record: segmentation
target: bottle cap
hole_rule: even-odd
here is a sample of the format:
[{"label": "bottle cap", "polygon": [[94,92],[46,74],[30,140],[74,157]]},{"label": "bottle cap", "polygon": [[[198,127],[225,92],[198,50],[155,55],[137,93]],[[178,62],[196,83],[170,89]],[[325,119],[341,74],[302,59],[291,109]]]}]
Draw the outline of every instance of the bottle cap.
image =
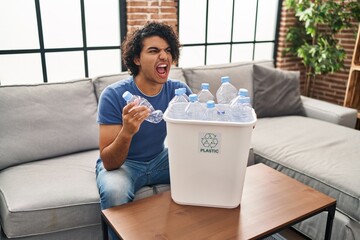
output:
[{"label": "bottle cap", "polygon": [[122,96],[126,101],[130,100],[133,96],[129,91],[125,91],[127,92],[124,92]]},{"label": "bottle cap", "polygon": [[215,106],[215,102],[213,100],[209,100],[208,102],[207,100],[207,108],[214,108]]},{"label": "bottle cap", "polygon": [[198,101],[198,96],[195,94],[190,94],[189,96],[189,100],[192,102],[194,102]]},{"label": "bottle cap", "polygon": [[179,89],[175,89],[175,95],[179,95],[183,94],[183,92],[182,88],[177,88]]},{"label": "bottle cap", "polygon": [[242,97],[244,98],[239,98],[239,102],[242,103],[250,103],[250,98],[248,97]]},{"label": "bottle cap", "polygon": [[244,88],[240,88],[238,92],[238,95],[241,96],[248,96],[248,90]]},{"label": "bottle cap", "polygon": [[184,94],[186,93],[186,88],[178,88],[181,89],[181,93]]},{"label": "bottle cap", "polygon": [[209,90],[209,83],[201,83],[201,89],[208,90]]},{"label": "bottle cap", "polygon": [[221,83],[230,82],[230,80],[229,76],[225,76],[221,77]]}]

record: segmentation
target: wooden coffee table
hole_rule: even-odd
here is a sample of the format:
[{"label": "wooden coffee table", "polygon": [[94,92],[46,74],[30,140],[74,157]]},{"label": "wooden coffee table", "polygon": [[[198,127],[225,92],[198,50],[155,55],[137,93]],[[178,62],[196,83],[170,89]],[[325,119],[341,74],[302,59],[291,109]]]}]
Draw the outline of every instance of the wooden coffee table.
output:
[{"label": "wooden coffee table", "polygon": [[325,239],[330,239],[336,204],[336,200],[305,185],[263,164],[257,164],[247,168],[242,199],[240,206],[232,209],[179,205],[172,200],[170,191],[123,205],[107,209],[102,211],[102,218],[104,239],[108,239],[107,231],[108,225],[123,239],[213,239],[256,239],[266,237],[282,230],[312,216],[324,211],[328,212],[327,222],[325,232]]}]

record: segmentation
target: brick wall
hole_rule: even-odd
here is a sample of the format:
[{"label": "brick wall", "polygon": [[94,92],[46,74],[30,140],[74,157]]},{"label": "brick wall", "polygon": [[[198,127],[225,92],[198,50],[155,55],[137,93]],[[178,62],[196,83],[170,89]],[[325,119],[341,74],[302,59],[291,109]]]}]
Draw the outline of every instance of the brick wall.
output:
[{"label": "brick wall", "polygon": [[285,9],[284,3],[282,7],[280,26],[279,31],[279,38],[277,55],[276,59],[276,63],[277,67],[286,70],[294,70],[292,71],[300,70],[301,72],[301,85],[302,93],[304,90],[305,68],[303,64],[301,63],[300,59],[292,57],[288,55],[283,56],[283,52],[286,47],[287,47],[287,42],[286,44],[285,40],[287,29],[295,23],[296,19],[294,15],[294,11]]},{"label": "brick wall", "polygon": [[[339,43],[345,50],[347,55],[346,57],[344,69],[338,72],[317,77],[317,78],[313,86],[313,98],[319,99],[334,103],[339,105],[343,105],[347,84],[350,67],[356,39],[355,38],[354,33],[348,30],[341,33],[337,36]],[[295,21],[294,13],[286,9],[283,2],[280,25],[279,40],[279,46],[277,54],[277,67],[286,70],[301,70],[301,91],[304,92],[305,67],[301,63],[300,59],[288,56],[282,56],[282,52],[286,46],[285,39],[285,34],[288,27],[292,25]]]},{"label": "brick wall", "polygon": [[[347,54],[347,58],[345,62],[345,69],[336,73],[318,77],[314,85],[313,98],[319,99],[334,103],[339,105],[343,105],[351,61],[355,43],[354,35],[350,31],[345,31],[338,35],[340,44],[345,48]],[[177,14],[178,0],[126,0],[127,6],[127,30],[130,32],[150,20],[156,20],[165,22],[172,25],[176,30],[178,26],[177,19]],[[279,36],[279,46],[276,59],[277,63],[277,67],[286,70],[301,70],[301,91],[304,92],[305,69],[301,62],[298,58],[287,56],[282,56],[282,52],[286,46],[285,39],[285,34],[288,27],[292,25],[295,21],[294,13],[286,9],[283,2]]]},{"label": "brick wall", "polygon": [[164,22],[172,26],[177,30],[178,25],[177,20],[177,14],[178,0],[126,0],[127,8],[127,31],[130,32],[145,24],[148,20],[154,20]]}]

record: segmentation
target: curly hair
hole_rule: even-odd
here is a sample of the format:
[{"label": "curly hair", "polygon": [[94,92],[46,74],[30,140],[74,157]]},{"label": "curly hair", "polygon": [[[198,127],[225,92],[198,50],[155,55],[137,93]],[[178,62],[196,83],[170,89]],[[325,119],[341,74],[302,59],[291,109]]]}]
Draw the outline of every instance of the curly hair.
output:
[{"label": "curly hair", "polygon": [[143,47],[143,40],[148,37],[157,36],[165,40],[169,45],[174,64],[178,62],[180,54],[180,50],[179,49],[181,46],[179,42],[178,36],[175,32],[172,27],[164,23],[156,22],[147,22],[142,28],[138,29],[132,33],[127,36],[125,40],[121,45],[122,55],[122,59],[128,70],[131,75],[136,76],[139,72],[139,66],[134,63],[134,59],[140,56],[141,51]]}]

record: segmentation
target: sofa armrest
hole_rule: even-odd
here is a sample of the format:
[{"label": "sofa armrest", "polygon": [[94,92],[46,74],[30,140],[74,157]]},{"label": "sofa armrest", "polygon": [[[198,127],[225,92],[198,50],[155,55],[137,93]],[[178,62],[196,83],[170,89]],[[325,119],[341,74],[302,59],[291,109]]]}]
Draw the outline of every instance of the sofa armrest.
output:
[{"label": "sofa armrest", "polygon": [[357,110],[350,108],[341,106],[320,100],[311,98],[305,96],[301,96],[302,102],[307,116],[313,118],[318,119],[337,124],[352,128],[354,128],[356,123],[357,117]]}]

